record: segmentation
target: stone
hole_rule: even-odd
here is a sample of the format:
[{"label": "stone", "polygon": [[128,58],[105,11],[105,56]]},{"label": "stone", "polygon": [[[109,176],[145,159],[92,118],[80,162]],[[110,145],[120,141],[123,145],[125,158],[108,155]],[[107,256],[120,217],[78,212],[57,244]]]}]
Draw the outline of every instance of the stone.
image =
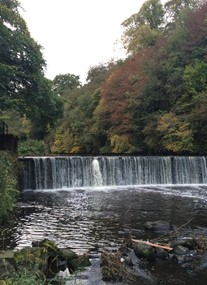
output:
[{"label": "stone", "polygon": [[189,251],[189,249],[188,248],[181,245],[176,246],[173,250],[173,253],[177,255],[186,255]]},{"label": "stone", "polygon": [[139,242],[134,245],[134,251],[137,257],[142,258],[144,258],[150,261],[153,261],[154,260],[156,256],[154,247],[151,246],[146,244],[142,243]]},{"label": "stone", "polygon": [[193,250],[195,249],[196,245],[193,237],[181,237],[179,238],[173,242],[172,246],[175,247],[179,245],[181,245],[188,248],[188,249]]},{"label": "stone", "polygon": [[179,264],[181,264],[185,262],[185,256],[181,255],[180,255],[174,254],[176,255],[173,255],[172,259],[174,260]]},{"label": "stone", "polygon": [[65,249],[60,249],[60,251],[59,258],[63,260],[69,261],[73,259],[75,259],[79,256],[77,254],[70,249],[68,248],[63,248]]},{"label": "stone", "polygon": [[91,265],[91,263],[88,256],[87,255],[84,255],[80,256],[74,259],[70,260],[68,264],[69,265],[69,269],[70,268],[74,271],[78,270],[79,269],[87,267]]},{"label": "stone", "polygon": [[162,232],[165,232],[170,230],[171,228],[171,224],[170,226],[169,222],[161,220],[156,221],[152,222],[149,221],[144,224],[144,228],[147,230]]},{"label": "stone", "polygon": [[168,252],[165,250],[161,248],[157,247],[156,250],[156,257],[157,257],[164,260],[168,258],[169,256]]}]

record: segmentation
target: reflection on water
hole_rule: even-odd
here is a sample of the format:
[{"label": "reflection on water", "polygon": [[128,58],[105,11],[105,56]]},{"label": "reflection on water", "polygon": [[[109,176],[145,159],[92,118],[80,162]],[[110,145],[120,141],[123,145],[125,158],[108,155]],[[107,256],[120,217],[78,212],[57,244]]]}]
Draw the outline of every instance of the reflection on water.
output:
[{"label": "reflection on water", "polygon": [[17,219],[16,224],[5,232],[3,247],[11,248],[21,248],[26,246],[30,246],[33,240],[40,240],[44,238],[48,238],[55,241],[61,247],[71,247],[78,253],[83,253],[87,251],[94,252],[100,252],[102,249],[115,250],[120,246],[126,233],[130,233],[136,238],[146,238],[146,234],[142,227],[143,222],[164,219],[175,225],[180,225],[184,224],[193,218],[191,225],[207,227],[207,185],[194,186],[154,186],[136,187],[108,188],[63,190],[37,191],[23,192],[18,208]]}]

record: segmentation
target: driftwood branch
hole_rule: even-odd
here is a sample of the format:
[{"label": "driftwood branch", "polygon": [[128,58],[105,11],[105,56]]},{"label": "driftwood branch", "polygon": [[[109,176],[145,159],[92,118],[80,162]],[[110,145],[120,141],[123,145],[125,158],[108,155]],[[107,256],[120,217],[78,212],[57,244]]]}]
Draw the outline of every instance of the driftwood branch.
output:
[{"label": "driftwood branch", "polygon": [[184,224],[183,224],[177,228],[176,228],[173,230],[167,233],[165,233],[165,234],[158,237],[152,240],[155,241],[160,240],[162,238],[168,236],[173,236],[171,235],[175,234],[181,229],[189,224],[193,219],[192,217],[191,219]]},{"label": "driftwood branch", "polygon": [[166,245],[162,245],[153,243],[146,241],[140,240],[132,239],[132,242],[138,243],[142,243],[150,246],[160,248],[171,251],[172,250],[174,249]]},{"label": "driftwood branch", "polygon": [[188,225],[193,219],[192,217],[190,220],[176,229],[175,228],[175,232]]}]

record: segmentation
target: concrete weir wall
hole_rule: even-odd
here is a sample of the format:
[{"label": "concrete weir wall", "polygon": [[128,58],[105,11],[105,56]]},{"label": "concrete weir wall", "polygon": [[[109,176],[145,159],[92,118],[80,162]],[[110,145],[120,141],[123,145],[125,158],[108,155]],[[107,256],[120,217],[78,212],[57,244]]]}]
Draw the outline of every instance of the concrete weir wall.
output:
[{"label": "concrete weir wall", "polygon": [[11,151],[16,153],[18,148],[18,137],[11,134],[0,134],[0,150]]}]

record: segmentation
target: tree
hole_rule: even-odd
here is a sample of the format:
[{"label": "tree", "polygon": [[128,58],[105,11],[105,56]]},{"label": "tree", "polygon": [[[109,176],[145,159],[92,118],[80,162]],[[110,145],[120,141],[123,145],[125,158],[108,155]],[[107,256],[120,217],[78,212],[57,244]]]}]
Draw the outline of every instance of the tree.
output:
[{"label": "tree", "polygon": [[36,95],[35,84],[37,81],[39,76],[43,76],[43,72],[45,67],[45,62],[40,51],[41,47],[31,38],[25,22],[20,15],[18,11],[19,7],[18,1],[14,0],[6,0],[0,2],[0,79],[0,87],[1,105],[1,109],[13,108],[24,109],[25,105],[25,100],[27,96],[32,96]]},{"label": "tree", "polygon": [[[55,136],[54,151],[59,152],[118,153],[140,153],[144,154],[173,153],[206,153],[207,149],[207,66],[206,55],[207,35],[206,31],[207,27],[206,17],[207,13],[207,4],[205,0],[202,6],[192,6],[193,1],[173,0],[169,2],[181,5],[182,11],[171,21],[175,21],[171,27],[166,27],[160,14],[156,14],[155,6],[148,4],[153,3],[159,6],[159,1],[147,1],[140,15],[136,14],[126,22],[126,31],[131,29],[132,34],[128,34],[127,43],[131,53],[129,57],[123,61],[116,64],[102,65],[91,68],[88,74],[88,83],[82,87],[66,91],[65,96],[67,100],[63,121]],[[143,31],[146,40],[151,40],[152,31],[159,34],[155,41],[142,43],[139,37]],[[154,20],[150,19],[153,14]]]},{"label": "tree", "polygon": [[166,28],[171,29],[173,29],[178,21],[179,21],[180,16],[183,17],[183,13],[190,10],[193,10],[201,5],[202,0],[170,0],[166,2],[164,6],[166,22]]},{"label": "tree", "polygon": [[63,102],[62,97],[57,95],[53,90],[52,92],[52,82],[49,80],[43,77],[41,77],[38,82],[39,86],[37,86],[37,95],[35,98],[36,102],[36,109],[34,105],[32,113],[29,116],[32,126],[30,134],[31,138],[44,139],[45,135],[49,132],[50,128],[54,128],[58,119],[62,118],[63,114]]},{"label": "tree", "polygon": [[72,90],[68,96],[68,102],[66,103],[64,117],[59,128],[57,129],[52,149],[53,152],[70,153],[78,152],[87,153],[93,153],[97,152],[100,145],[99,141],[99,137],[94,129],[94,120],[93,113],[99,101],[100,95],[100,90],[98,89],[94,91],[87,85],[83,86],[83,87]]},{"label": "tree", "polygon": [[142,6],[138,13],[133,15],[122,23],[122,25],[125,29],[122,37],[122,42],[128,53],[133,54],[144,48],[154,46],[157,40],[162,32],[162,27],[164,20],[164,10],[160,0],[147,0]]},{"label": "tree", "polygon": [[65,91],[75,89],[73,88],[81,87],[80,77],[76,75],[68,73],[69,74],[60,74],[56,76],[55,77],[53,80],[53,89],[57,94],[62,95]]},{"label": "tree", "polygon": [[117,65],[121,65],[122,63],[122,61],[114,62],[113,60],[105,64],[101,64],[94,66],[90,68],[87,74],[87,82],[95,84],[102,84],[102,83],[110,73],[113,69],[117,67]]},{"label": "tree", "polygon": [[33,125],[37,120],[42,127],[41,133],[50,123],[54,122],[54,118],[57,118],[58,114],[54,115],[54,114],[58,108],[58,113],[62,107],[60,105],[62,104],[59,99],[52,94],[50,81],[44,77],[44,70],[46,65],[41,52],[41,46],[36,43],[32,37],[31,37],[26,24],[19,12],[20,6],[19,2],[15,0],[2,0],[0,3],[0,97],[1,103],[0,108],[0,112],[8,110],[13,110],[18,111],[21,116],[26,115],[31,120]]},{"label": "tree", "polygon": [[164,149],[177,153],[185,151],[192,152],[193,150],[193,139],[192,130],[190,129],[190,125],[188,122],[180,120],[176,115],[171,112],[165,114],[159,118],[157,129],[162,134],[162,138],[161,141],[163,145]]},{"label": "tree", "polygon": [[103,125],[100,126],[98,122],[98,118],[95,112],[100,100],[101,87],[112,70],[121,64],[120,60],[118,63],[111,62],[89,68],[87,80],[89,82],[79,88],[68,89],[64,91],[65,105],[64,116],[54,136],[54,141],[52,147],[52,151],[56,153],[98,153],[101,147],[105,144],[106,138],[105,129]]}]

